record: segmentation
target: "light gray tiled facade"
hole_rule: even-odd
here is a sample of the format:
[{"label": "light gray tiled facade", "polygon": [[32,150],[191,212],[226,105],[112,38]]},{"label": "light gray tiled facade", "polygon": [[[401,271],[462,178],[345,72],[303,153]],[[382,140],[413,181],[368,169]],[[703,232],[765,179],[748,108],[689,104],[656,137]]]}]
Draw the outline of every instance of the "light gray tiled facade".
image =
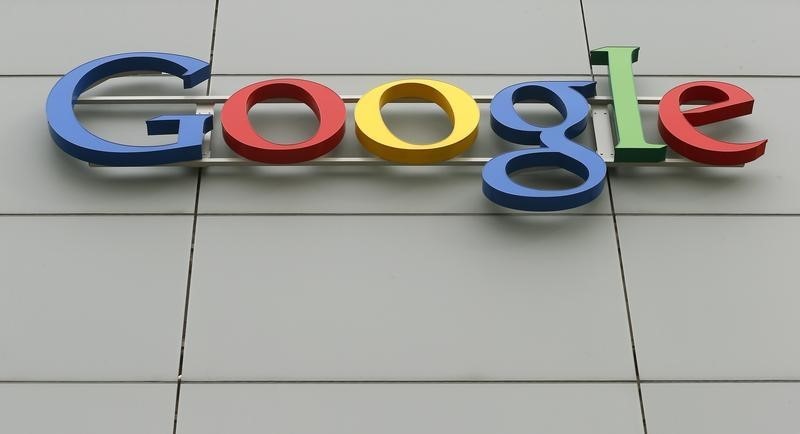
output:
[{"label": "light gray tiled facade", "polygon": [[[382,433],[759,433],[796,432],[800,426],[800,202],[794,108],[800,92],[800,65],[793,55],[797,1],[731,2],[558,0],[462,2],[179,0],[47,2],[8,1],[0,18],[0,35],[7,45],[0,67],[3,141],[0,187],[0,433],[14,433]],[[640,96],[658,96],[686,80],[728,80],[750,92],[756,99],[754,114],[702,128],[707,134],[734,142],[769,138],[766,155],[743,168],[614,168],[603,195],[586,207],[543,215],[496,207],[482,196],[480,167],[333,167],[93,168],[60,152],[49,137],[44,111],[46,94],[61,74],[92,58],[127,51],[162,51],[190,55],[213,63],[211,83],[184,90],[178,78],[146,76],[115,78],[90,91],[92,95],[228,95],[247,84],[288,74],[322,82],[341,94],[357,95],[396,77],[427,76],[453,83],[473,94],[490,95],[513,83],[535,80],[598,80],[598,94],[610,94],[606,67],[590,67],[587,49],[611,45],[641,45],[636,82]],[[192,112],[194,105],[78,106],[77,115],[93,134],[141,146],[169,142],[170,136],[147,137],[143,121],[159,114]],[[259,105],[249,113],[256,130],[267,138],[286,143],[305,139],[318,123],[309,108],[296,105]],[[395,134],[413,141],[434,141],[450,132],[448,117],[437,106],[421,104],[389,104],[382,111]],[[481,106],[480,137],[468,156],[487,157],[518,148],[491,133],[487,104]],[[366,156],[354,134],[353,105],[348,105],[347,133],[335,156]],[[550,106],[518,106],[524,117],[551,124],[561,119]],[[646,138],[659,142],[656,108],[641,106]],[[571,182],[559,174],[544,170],[529,180],[555,189]],[[217,121],[210,137],[215,156],[230,156]],[[590,128],[576,140],[590,149],[596,145]]]}]

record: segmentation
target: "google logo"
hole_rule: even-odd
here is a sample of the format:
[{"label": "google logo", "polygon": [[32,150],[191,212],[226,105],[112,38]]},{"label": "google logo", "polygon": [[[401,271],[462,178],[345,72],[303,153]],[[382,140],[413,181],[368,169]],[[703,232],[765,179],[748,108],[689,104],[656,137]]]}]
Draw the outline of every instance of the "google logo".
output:
[{"label": "google logo", "polygon": [[[499,91],[490,101],[491,129],[503,140],[530,147],[497,155],[486,163],[482,172],[484,195],[494,203],[508,208],[530,211],[556,211],[584,205],[601,195],[606,175],[606,161],[597,153],[573,141],[587,127],[590,110],[589,100],[596,96],[596,81],[531,81],[513,84]],[[681,84],[665,93],[658,104],[658,127],[665,144],[647,142],[644,138],[631,65],[638,60],[638,47],[608,47],[592,50],[589,58],[594,65],[608,65],[615,131],[614,162],[658,164],[666,159],[667,146],[689,160],[708,165],[723,166],[744,165],[765,153],[766,140],[744,143],[730,143],[711,138],[695,127],[750,114],[755,100],[747,91],[727,82],[698,81]],[[147,166],[201,160],[204,136],[213,128],[213,114],[160,115],[146,122],[149,135],[177,134],[176,142],[157,146],[135,146],[112,142],[93,135],[78,120],[73,109],[80,95],[95,84],[111,77],[142,71],[153,71],[180,77],[188,89],[210,79],[210,64],[199,59],[175,54],[154,52],[135,52],[107,56],[84,63],[63,76],[53,87],[46,102],[47,123],[54,142],[67,154],[90,163],[109,166]],[[357,99],[354,115],[356,137],[365,149],[381,159],[398,164],[434,164],[449,161],[470,148],[477,138],[480,115],[476,99],[459,87],[441,81],[417,78],[389,82],[372,89]],[[268,164],[295,164],[314,160],[330,152],[344,139],[346,110],[342,97],[321,83],[295,78],[283,78],[253,83],[235,92],[223,104],[220,122],[224,139],[230,148],[246,159]],[[319,128],[310,139],[288,145],[274,143],[260,136],[249,122],[248,111],[257,103],[272,99],[293,99],[308,105],[319,120]],[[407,143],[392,133],[382,118],[381,109],[386,103],[409,97],[436,103],[446,112],[453,126],[449,136],[430,144]],[[579,186],[558,190],[544,190],[521,185],[512,179],[513,172],[536,167],[554,167],[568,170],[584,180]],[[554,106],[564,119],[559,124],[545,127],[532,124],[516,113],[515,103],[534,99]],[[692,103],[697,106],[684,110],[682,106]]]}]

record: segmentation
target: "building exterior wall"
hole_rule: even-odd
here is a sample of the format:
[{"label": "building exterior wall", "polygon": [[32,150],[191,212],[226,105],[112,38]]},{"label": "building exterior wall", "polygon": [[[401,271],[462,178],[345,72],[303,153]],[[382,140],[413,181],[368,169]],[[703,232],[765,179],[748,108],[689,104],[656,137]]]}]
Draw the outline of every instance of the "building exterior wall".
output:
[{"label": "building exterior wall", "polygon": [[[146,0],[130,1],[8,1],[0,18],[4,54],[0,66],[2,149],[0,176],[0,432],[6,433],[408,433],[793,433],[800,424],[800,247],[800,147],[795,146],[794,107],[800,98],[800,58],[793,54],[800,3],[788,0],[758,2],[593,0],[400,1],[366,1]],[[90,59],[125,51],[163,51],[193,56],[212,63],[210,85],[184,90],[176,77],[117,77],[88,92],[92,95],[228,95],[249,83],[288,74],[318,81],[343,94],[359,94],[397,77],[424,76],[451,82],[474,94],[492,95],[507,85],[530,80],[598,80],[598,95],[610,94],[606,67],[590,67],[587,49],[610,45],[642,46],[635,68],[639,96],[659,96],[674,86],[697,78],[727,81],[747,89],[756,99],[754,114],[703,128],[711,136],[735,142],[769,138],[766,156],[742,168],[615,168],[600,199],[564,213],[525,213],[494,206],[481,194],[480,167],[93,168],[61,152],[49,138],[44,111],[46,95],[61,74]],[[193,106],[78,106],[79,119],[94,133],[110,139],[143,144],[168,142],[169,137],[147,137],[143,122],[156,114],[191,112]],[[449,132],[448,117],[432,104],[393,104],[383,109],[388,123],[401,136],[424,143]],[[274,140],[299,141],[317,126],[311,110],[300,106],[262,105],[250,112],[258,131]],[[486,157],[517,148],[493,135],[484,103],[478,140],[467,156]],[[347,134],[334,156],[366,156],[354,136],[352,105],[348,105]],[[527,105],[518,110],[531,120],[558,122],[554,109]],[[659,142],[655,107],[641,107],[646,138]],[[568,184],[563,175],[541,172],[531,176],[551,188]],[[216,156],[231,156],[217,125],[210,138]],[[589,130],[577,139],[590,148],[594,140]]]}]

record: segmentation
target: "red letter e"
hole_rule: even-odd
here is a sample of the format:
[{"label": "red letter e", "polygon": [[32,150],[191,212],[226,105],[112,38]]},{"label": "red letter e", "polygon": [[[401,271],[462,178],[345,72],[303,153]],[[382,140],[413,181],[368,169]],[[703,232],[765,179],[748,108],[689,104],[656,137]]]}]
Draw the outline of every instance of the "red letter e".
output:
[{"label": "red letter e", "polygon": [[[659,130],[666,143],[678,153],[693,161],[713,165],[737,165],[753,161],[765,153],[766,139],[749,143],[730,143],[713,139],[698,131],[695,127],[746,115],[752,113],[754,99],[747,91],[729,83],[710,81],[697,81],[680,85],[665,93],[659,105]],[[680,108],[682,104],[709,100],[710,104],[695,108],[682,112]]]}]

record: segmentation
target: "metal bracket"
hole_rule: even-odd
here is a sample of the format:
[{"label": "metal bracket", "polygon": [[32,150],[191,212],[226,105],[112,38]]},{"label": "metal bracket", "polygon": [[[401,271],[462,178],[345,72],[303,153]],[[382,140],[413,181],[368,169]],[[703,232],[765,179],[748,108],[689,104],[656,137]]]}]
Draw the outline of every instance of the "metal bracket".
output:
[{"label": "metal bracket", "polygon": [[[212,159],[211,142],[211,133],[210,131],[204,135],[202,146],[202,160]],[[214,114],[214,104],[204,103],[197,103],[195,113],[198,114]]]}]

